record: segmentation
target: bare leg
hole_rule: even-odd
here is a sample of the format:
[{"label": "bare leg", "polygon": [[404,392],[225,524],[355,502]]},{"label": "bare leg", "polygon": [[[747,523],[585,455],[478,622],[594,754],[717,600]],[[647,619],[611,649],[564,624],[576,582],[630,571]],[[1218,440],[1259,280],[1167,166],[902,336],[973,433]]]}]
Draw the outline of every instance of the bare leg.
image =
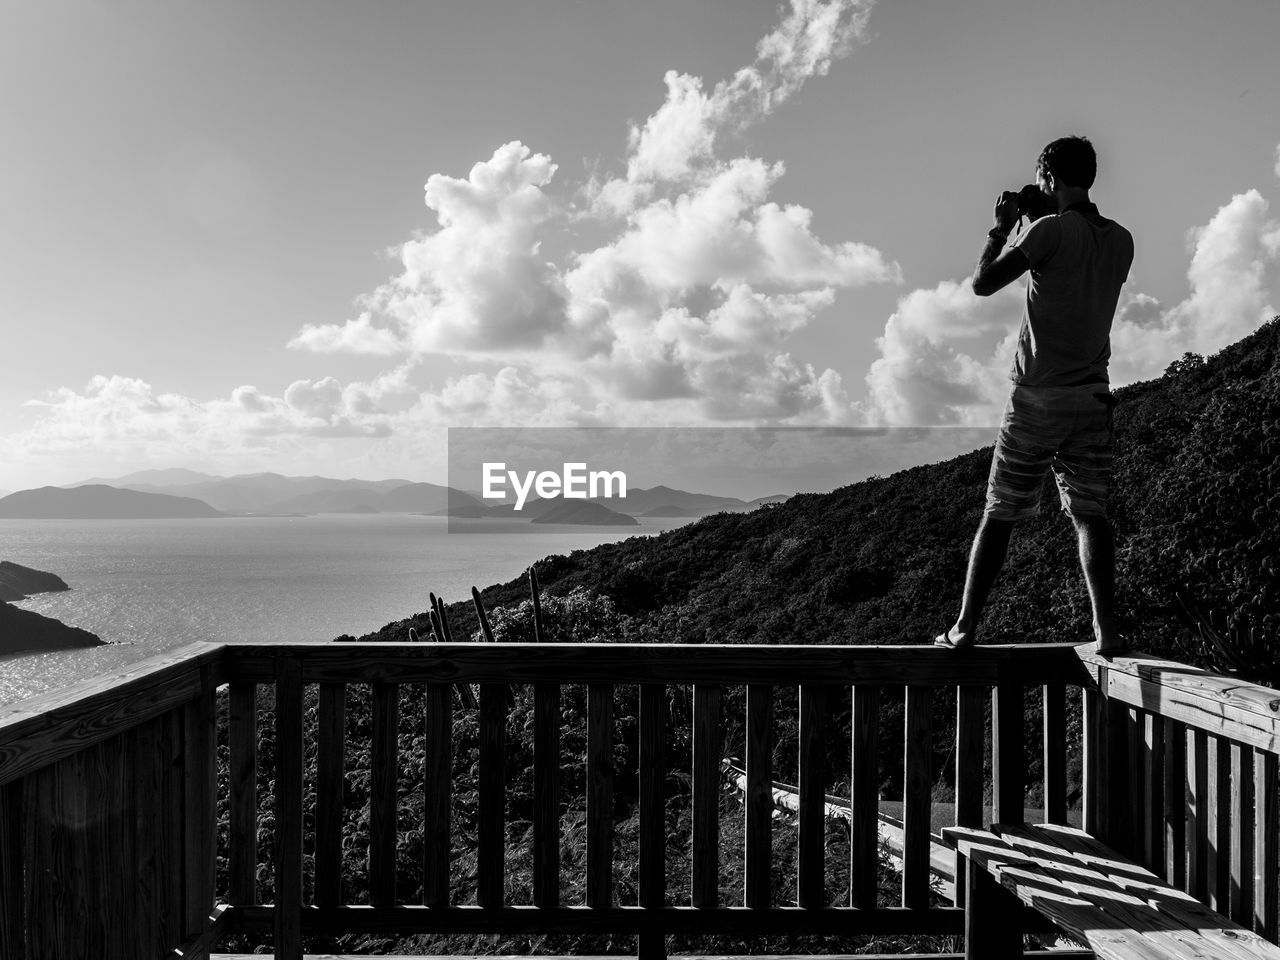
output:
[{"label": "bare leg", "polygon": [[1117,649],[1123,644],[1115,628],[1114,606],[1115,584],[1115,550],[1112,530],[1107,518],[1075,518],[1081,565],[1091,600],[1093,615],[1093,631],[1100,652]]},{"label": "bare leg", "polygon": [[1004,562],[1011,534],[1016,521],[996,519],[984,516],[976,533],[971,550],[960,614],[950,632],[953,638],[958,634],[973,634],[991,588]]}]

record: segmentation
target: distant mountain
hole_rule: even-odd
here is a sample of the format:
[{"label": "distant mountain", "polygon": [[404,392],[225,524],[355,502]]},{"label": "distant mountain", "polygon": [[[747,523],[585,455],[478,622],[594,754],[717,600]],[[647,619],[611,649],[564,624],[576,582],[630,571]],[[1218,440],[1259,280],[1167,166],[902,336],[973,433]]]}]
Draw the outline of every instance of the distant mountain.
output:
[{"label": "distant mountain", "polygon": [[142,470],[117,478],[93,478],[64,486],[73,487],[103,484],[118,487],[136,488],[140,485],[151,485],[163,487],[186,486],[193,484],[221,479],[215,475],[198,472],[183,468],[166,468]]},{"label": "distant mountain", "polygon": [[189,497],[180,497],[115,488],[105,485],[89,485],[68,489],[49,486],[15,493],[0,499],[0,518],[13,519],[156,519],[217,517],[220,513],[205,502]]},{"label": "distant mountain", "polygon": [[0,561],[0,601],[12,601],[24,599],[34,593],[68,591],[69,587],[61,578],[53,574],[40,571],[8,561]]},{"label": "distant mountain", "polygon": [[679,516],[701,516],[722,511],[737,512],[749,509],[749,505],[741,499],[679,490],[663,485],[659,485],[648,489],[638,488],[628,489],[626,498],[605,500],[610,509],[634,516],[644,515],[656,508],[673,508],[690,512],[670,515]]},{"label": "distant mountain", "polygon": [[669,504],[664,504],[638,515],[647,518],[678,518],[699,517],[703,515],[702,511],[696,508],[684,507],[679,507]]},{"label": "distant mountain", "polygon": [[598,503],[588,500],[564,500],[542,513],[530,522],[538,524],[609,525],[637,526],[638,522],[634,517],[614,511]]}]

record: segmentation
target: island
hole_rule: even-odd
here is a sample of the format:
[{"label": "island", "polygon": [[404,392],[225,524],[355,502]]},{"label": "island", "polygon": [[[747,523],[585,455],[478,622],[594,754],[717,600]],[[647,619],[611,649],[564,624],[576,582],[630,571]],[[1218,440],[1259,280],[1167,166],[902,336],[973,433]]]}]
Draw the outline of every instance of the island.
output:
[{"label": "island", "polygon": [[37,570],[8,561],[0,561],[0,611],[0,655],[46,650],[103,645],[104,641],[88,631],[67,625],[55,619],[12,606],[8,601],[25,599],[30,594],[70,590],[69,586],[57,575]]},{"label": "island", "polygon": [[619,513],[593,501],[565,501],[547,510],[534,518],[529,522],[536,524],[612,525],[638,525],[639,521],[628,515]]},{"label": "island", "polygon": [[203,501],[193,498],[116,488],[103,484],[91,484],[67,489],[50,486],[20,491],[0,499],[0,519],[163,519],[219,517],[224,515]]}]

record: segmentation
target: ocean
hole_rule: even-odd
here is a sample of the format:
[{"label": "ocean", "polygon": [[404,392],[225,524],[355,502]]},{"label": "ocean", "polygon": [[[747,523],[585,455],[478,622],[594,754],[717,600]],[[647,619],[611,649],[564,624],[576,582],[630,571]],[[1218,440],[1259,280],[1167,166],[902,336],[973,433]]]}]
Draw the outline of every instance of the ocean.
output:
[{"label": "ocean", "polygon": [[640,527],[565,527],[566,532],[528,533],[524,521],[484,521],[493,532],[474,534],[448,533],[444,517],[374,514],[167,520],[0,520],[0,558],[59,575],[72,589],[68,592],[38,594],[17,605],[96,633],[108,646],[0,657],[0,704],[12,702],[71,684],[194,641],[326,642],[344,634],[358,636],[427,609],[430,590],[450,602],[470,598],[470,588],[511,580],[539,558],[682,526],[687,519],[640,519]]}]

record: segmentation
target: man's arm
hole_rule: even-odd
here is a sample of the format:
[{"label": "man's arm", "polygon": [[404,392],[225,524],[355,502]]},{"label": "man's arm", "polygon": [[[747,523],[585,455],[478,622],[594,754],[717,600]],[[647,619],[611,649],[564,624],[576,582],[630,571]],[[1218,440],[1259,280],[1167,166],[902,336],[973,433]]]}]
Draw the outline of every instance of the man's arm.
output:
[{"label": "man's arm", "polygon": [[1014,281],[1029,269],[1030,265],[1025,254],[1016,247],[1012,247],[1001,254],[1005,241],[993,233],[989,238],[978,261],[972,280],[972,286],[975,294],[982,297],[990,296]]},{"label": "man's arm", "polygon": [[1017,248],[1011,248],[1001,254],[1008,236],[1018,219],[1018,208],[1017,195],[1006,191],[996,202],[994,209],[995,225],[989,233],[987,242],[980,257],[972,278],[972,286],[975,294],[983,297],[990,296],[1018,278],[1029,269],[1030,265],[1025,254]]}]

